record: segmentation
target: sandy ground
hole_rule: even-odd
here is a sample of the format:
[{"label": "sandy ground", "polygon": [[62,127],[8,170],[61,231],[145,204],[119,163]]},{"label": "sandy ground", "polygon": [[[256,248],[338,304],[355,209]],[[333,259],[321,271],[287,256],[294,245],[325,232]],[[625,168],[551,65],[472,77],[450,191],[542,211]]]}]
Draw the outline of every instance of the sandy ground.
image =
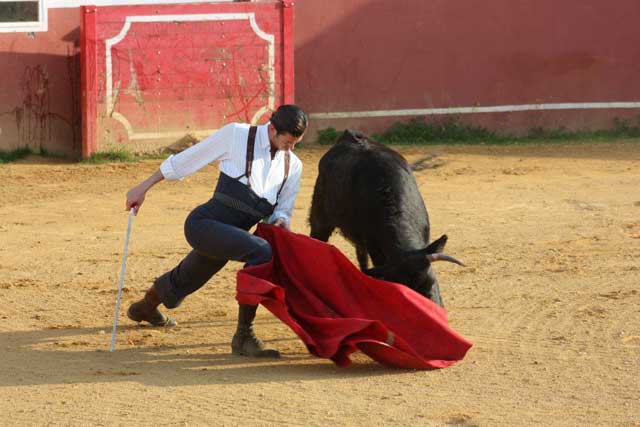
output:
[{"label": "sandy ground", "polygon": [[[433,237],[449,234],[448,252],[468,263],[467,269],[443,262],[436,267],[452,326],[475,344],[464,361],[444,370],[412,371],[386,368],[357,353],[350,368],[336,368],[330,361],[310,356],[295,335],[263,308],[258,312],[258,335],[285,354],[281,361],[258,361],[230,356],[229,342],[236,322],[235,273],[240,264],[231,264],[173,313],[181,324],[172,331],[138,326],[123,316],[128,304],[139,297],[156,276],[173,267],[189,251],[181,230],[188,211],[211,195],[218,169],[212,166],[179,183],[161,183],[152,190],[134,223],[115,354],[108,351],[127,217],[123,208],[125,190],[155,171],[160,161],[123,164],[90,165],[65,163],[35,157],[0,168],[0,425],[52,425],[379,426],[640,426],[640,145],[635,140],[612,143],[506,147],[463,146],[400,148],[409,161],[435,154],[445,165],[415,173],[432,220]],[[322,147],[308,147],[298,151],[306,166],[293,224],[294,231],[308,233],[306,219]],[[331,241],[355,261],[354,249],[337,235]]]}]

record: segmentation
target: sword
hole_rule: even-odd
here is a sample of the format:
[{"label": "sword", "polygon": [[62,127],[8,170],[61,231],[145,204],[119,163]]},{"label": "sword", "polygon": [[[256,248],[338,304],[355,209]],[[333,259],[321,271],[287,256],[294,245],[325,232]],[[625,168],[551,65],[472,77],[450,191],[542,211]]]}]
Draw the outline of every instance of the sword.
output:
[{"label": "sword", "polygon": [[119,310],[125,274],[129,240],[134,216],[134,208],[131,208],[129,216],[122,261],[116,303],[113,326],[110,349],[110,352],[114,352],[115,348],[116,331],[117,327]]}]

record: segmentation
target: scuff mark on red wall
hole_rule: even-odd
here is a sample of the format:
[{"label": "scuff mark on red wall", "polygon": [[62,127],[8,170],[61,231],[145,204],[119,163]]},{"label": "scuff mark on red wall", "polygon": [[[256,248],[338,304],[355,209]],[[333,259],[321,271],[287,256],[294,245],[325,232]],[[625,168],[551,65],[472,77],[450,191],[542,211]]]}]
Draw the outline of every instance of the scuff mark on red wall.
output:
[{"label": "scuff mark on red wall", "polygon": [[27,66],[24,71],[21,82],[21,86],[23,97],[22,106],[16,109],[16,123],[19,130],[19,146],[35,149],[40,152],[51,138],[49,81],[45,66],[37,65],[33,67]]}]

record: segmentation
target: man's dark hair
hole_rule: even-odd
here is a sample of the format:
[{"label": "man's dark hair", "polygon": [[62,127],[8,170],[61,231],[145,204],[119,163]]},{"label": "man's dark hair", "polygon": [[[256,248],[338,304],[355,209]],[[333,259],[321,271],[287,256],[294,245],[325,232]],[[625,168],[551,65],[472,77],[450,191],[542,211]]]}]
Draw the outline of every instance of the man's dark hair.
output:
[{"label": "man's dark hair", "polygon": [[306,114],[302,109],[295,105],[281,105],[271,116],[270,121],[276,130],[278,134],[284,133],[288,133],[295,137],[299,137],[306,131],[308,119]]}]

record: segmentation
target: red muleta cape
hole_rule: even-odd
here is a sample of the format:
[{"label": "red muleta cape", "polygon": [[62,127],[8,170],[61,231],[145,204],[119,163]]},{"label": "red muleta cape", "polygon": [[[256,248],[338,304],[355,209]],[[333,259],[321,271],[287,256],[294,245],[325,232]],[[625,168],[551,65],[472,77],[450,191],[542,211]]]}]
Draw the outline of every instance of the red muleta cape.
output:
[{"label": "red muleta cape", "polygon": [[347,366],[351,363],[349,355],[358,349],[382,364],[405,368],[443,368],[461,360],[472,345],[449,327],[446,311],[430,300],[405,286],[372,278],[363,273],[332,245],[270,225],[259,224],[255,234],[271,243],[273,257],[270,262],[240,270],[237,276],[237,301],[243,304],[261,304],[292,329],[306,345],[310,353],[322,358],[330,358],[337,366]]}]

